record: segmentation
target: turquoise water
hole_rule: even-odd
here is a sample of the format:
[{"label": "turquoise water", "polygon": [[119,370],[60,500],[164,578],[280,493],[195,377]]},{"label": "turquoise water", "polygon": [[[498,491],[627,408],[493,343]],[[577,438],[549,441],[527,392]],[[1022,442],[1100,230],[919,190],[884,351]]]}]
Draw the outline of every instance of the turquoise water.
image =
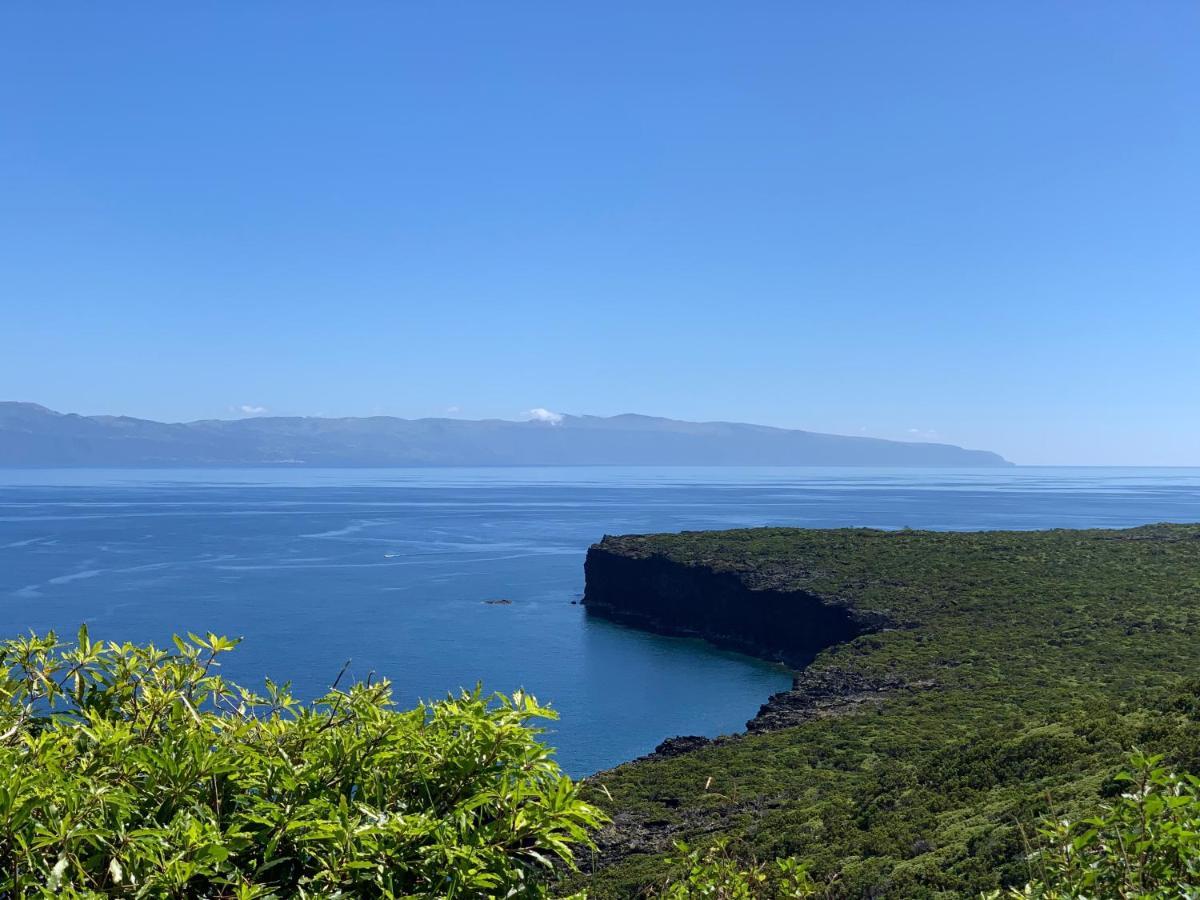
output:
[{"label": "turquoise water", "polygon": [[587,618],[579,605],[585,548],[604,534],[763,525],[971,528],[1117,527],[1154,521],[1200,521],[1200,469],[1071,469],[936,470],[543,468],[537,469],[284,470],[0,470],[0,634],[52,628],[71,633],[85,620],[96,637],[165,642],[173,632],[210,630],[246,638],[224,671],[232,680],[291,679],[300,694],[318,694],[349,658],[353,675],[386,674],[406,703],[480,681],[490,690],[527,688],[562,714],[550,737],[567,769],[579,775],[649,752],[664,736],[736,732],[770,693],[791,683],[780,668],[690,641],[644,634]]}]

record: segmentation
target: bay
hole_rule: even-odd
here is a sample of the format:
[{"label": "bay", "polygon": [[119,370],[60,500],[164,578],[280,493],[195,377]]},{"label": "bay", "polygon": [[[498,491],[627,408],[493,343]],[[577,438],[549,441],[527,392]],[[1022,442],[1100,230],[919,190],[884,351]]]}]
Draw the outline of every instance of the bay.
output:
[{"label": "bay", "polygon": [[55,629],[70,636],[85,621],[96,638],[167,643],[173,633],[212,631],[245,639],[225,665],[225,676],[252,686],[266,676],[291,682],[302,697],[318,695],[350,659],[350,676],[386,675],[404,704],[481,683],[489,690],[528,689],[561,713],[548,735],[567,771],[580,776],[648,752],[665,737],[677,734],[715,735],[739,730],[769,694],[791,683],[783,668],[691,641],[645,634],[590,618],[579,604],[586,546],[607,534],[774,525],[957,529],[1133,526],[1154,521],[1200,521],[1200,469],[1109,469],[563,468],[328,470],[326,469],[0,469],[0,635]]}]

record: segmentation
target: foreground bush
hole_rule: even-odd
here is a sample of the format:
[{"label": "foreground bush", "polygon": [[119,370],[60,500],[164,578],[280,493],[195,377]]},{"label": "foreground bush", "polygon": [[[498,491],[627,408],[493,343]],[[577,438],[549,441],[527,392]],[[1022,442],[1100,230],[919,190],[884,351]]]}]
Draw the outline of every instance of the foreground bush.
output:
[{"label": "foreground bush", "polygon": [[236,643],[214,635],[175,641],[175,650],[91,642],[83,629],[75,646],[62,644],[52,635],[0,643],[0,896],[256,897],[541,897],[552,868],[573,865],[572,849],[588,843],[587,830],[601,819],[554,763],[530,722],[554,715],[525,694],[484,698],[478,690],[403,712],[393,708],[388,682],[339,688],[312,704],[301,704],[270,681],[261,696],[225,682],[217,673],[217,660]]},{"label": "foreground bush", "polygon": [[1068,820],[1049,823],[1040,831],[1041,846],[1030,857],[1038,880],[1022,890],[1013,891],[1005,896],[1063,900],[1079,898],[1119,898],[1123,900],[1183,900],[1200,897],[1200,779],[1190,775],[1175,775],[1160,765],[1164,757],[1133,754],[1130,769],[1115,778],[1126,790],[1113,802],[1103,807],[1098,815],[1073,822]]}]

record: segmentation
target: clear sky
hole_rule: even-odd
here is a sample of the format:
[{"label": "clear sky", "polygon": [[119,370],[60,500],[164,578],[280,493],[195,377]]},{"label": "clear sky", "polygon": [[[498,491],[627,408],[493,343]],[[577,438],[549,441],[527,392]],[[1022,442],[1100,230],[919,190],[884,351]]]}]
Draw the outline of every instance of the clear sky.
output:
[{"label": "clear sky", "polygon": [[532,408],[603,415],[631,411],[691,419],[726,419],[882,437],[937,439],[997,451],[1020,463],[1200,464],[1200,5],[1190,0],[1110,2],[902,2],[306,3],[29,3],[0,9],[0,399],[32,400],[64,411],[122,413],[167,420],[271,414],[515,417]]}]

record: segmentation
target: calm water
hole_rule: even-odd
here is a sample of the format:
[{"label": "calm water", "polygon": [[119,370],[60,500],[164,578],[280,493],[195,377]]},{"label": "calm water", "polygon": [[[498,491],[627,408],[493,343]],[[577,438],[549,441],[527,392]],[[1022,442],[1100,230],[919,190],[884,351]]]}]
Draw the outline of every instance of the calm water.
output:
[{"label": "calm water", "polygon": [[[247,683],[290,677],[301,694],[318,694],[349,658],[356,676],[375,671],[393,678],[401,699],[429,698],[477,681],[499,691],[525,686],[562,713],[551,737],[567,770],[583,774],[647,752],[665,736],[682,733],[718,734],[740,729],[768,694],[791,683],[783,670],[694,642],[648,635],[588,619],[578,605],[585,548],[604,534],[761,525],[910,527],[948,529],[1126,526],[1152,521],[1200,521],[1200,470],[1136,469],[888,470],[836,469],[573,469],[337,470],[0,470],[0,634],[53,628],[70,633],[85,620],[96,637],[164,642],[173,632],[212,630],[246,639],[226,665],[226,676]],[[512,605],[484,604],[503,597]]]}]

